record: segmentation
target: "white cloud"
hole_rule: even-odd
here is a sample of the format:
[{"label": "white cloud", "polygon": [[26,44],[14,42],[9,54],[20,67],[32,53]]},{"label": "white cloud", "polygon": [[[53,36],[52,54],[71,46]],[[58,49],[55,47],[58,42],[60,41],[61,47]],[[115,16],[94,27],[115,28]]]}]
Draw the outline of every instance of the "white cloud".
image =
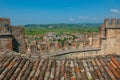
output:
[{"label": "white cloud", "polygon": [[79,19],[86,20],[94,20],[92,21],[97,20],[99,19],[97,18],[96,18],[85,16],[79,16]]},{"label": "white cloud", "polygon": [[70,18],[69,21],[74,21],[74,19],[72,18]]},{"label": "white cloud", "polygon": [[91,18],[90,20],[91,20],[95,21],[100,19],[96,18]]},{"label": "white cloud", "polygon": [[88,19],[88,16],[79,16],[79,19]]},{"label": "white cloud", "polygon": [[119,14],[120,12],[120,10],[116,9],[111,9],[110,12],[115,14]]}]

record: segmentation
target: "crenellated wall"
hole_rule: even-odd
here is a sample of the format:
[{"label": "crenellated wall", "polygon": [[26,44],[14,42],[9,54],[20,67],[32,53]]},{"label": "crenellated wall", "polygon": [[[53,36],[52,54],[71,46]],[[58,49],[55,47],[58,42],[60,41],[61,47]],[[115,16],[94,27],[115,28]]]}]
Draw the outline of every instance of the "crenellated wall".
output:
[{"label": "crenellated wall", "polygon": [[104,25],[103,23],[104,27],[108,28],[109,27],[120,27],[120,19],[111,18],[113,19],[106,18],[104,21]]},{"label": "crenellated wall", "polygon": [[120,51],[119,47],[120,49],[120,41],[119,43],[120,39],[120,19],[106,19],[105,18],[104,23],[101,27],[100,30],[100,34],[101,38],[100,36],[101,42],[101,48],[103,52],[108,53],[119,53]]},{"label": "crenellated wall", "polygon": [[[55,42],[46,42],[44,43],[36,41],[33,41],[31,47],[29,44],[29,52],[31,51],[32,54],[46,51],[51,51],[53,52],[57,50],[66,50],[79,48],[80,49],[85,48],[89,48],[94,47],[92,48],[97,48],[101,47],[101,52],[97,52],[97,54],[101,54],[102,55],[108,53],[106,54],[111,54],[116,53],[120,54],[120,19],[111,19],[107,18],[104,20],[104,24],[100,26],[100,33],[98,34],[94,33],[96,34],[91,33],[93,34],[84,35],[86,36],[80,38],[80,40],[78,40],[68,41],[68,40],[63,43]],[[8,49],[13,50],[20,53],[26,53],[27,49],[27,45],[25,39],[25,31],[23,26],[11,26],[10,23],[10,19],[6,18],[0,18],[0,49]],[[92,53],[88,54],[91,55],[91,54]]]}]

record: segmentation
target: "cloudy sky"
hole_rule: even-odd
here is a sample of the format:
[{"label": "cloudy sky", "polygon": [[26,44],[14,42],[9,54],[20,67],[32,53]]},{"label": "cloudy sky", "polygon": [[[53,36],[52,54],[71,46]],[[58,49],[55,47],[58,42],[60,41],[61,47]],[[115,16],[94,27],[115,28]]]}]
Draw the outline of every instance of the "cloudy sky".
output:
[{"label": "cloudy sky", "polygon": [[106,18],[120,18],[120,0],[0,0],[0,17],[7,17],[11,19],[11,21],[12,25],[16,25],[33,24],[41,24],[58,23],[99,23],[103,22],[103,19]]}]

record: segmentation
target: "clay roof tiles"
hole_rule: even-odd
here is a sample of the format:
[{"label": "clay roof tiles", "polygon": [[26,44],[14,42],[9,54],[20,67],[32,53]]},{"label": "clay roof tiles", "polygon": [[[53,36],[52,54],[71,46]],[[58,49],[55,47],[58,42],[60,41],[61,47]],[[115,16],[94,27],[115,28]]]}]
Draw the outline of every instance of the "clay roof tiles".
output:
[{"label": "clay roof tiles", "polygon": [[119,80],[120,78],[120,64],[119,59],[120,61],[120,57],[119,55],[115,56],[116,55],[109,55],[107,58],[106,56],[96,57],[92,58],[92,57],[87,58],[65,59],[55,59],[47,58],[33,59],[29,59],[24,57],[11,55],[1,55],[0,58],[0,80],[36,80]]}]

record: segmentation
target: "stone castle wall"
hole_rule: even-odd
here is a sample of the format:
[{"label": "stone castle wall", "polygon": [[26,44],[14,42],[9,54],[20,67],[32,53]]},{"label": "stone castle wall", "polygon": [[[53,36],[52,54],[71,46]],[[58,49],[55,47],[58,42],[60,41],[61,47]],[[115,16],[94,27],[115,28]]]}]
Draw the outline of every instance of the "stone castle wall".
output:
[{"label": "stone castle wall", "polygon": [[24,28],[20,26],[11,26],[10,23],[10,19],[8,18],[0,18],[0,49],[8,49],[13,50],[17,52],[24,53],[26,53],[26,48],[25,37]]},{"label": "stone castle wall", "polygon": [[[120,51],[120,41],[119,43],[120,39],[120,19],[105,19],[104,23],[105,24],[101,25],[100,30],[100,34],[99,34],[92,36],[88,37],[88,43],[83,44],[85,43],[83,42],[82,44],[78,44],[79,42],[78,43],[72,42],[71,46],[72,46],[74,50],[74,46],[76,48],[77,45],[82,45],[83,48],[85,46],[90,47],[101,47],[101,53],[98,54],[105,53],[109,54],[108,53],[112,54],[115,53],[119,53]],[[10,24],[10,20],[6,18],[0,18],[0,49],[8,49],[13,50],[20,53],[26,53],[27,45],[25,41],[25,32],[24,27],[20,26],[11,26]],[[36,45],[36,49],[35,46],[30,47],[31,51],[34,53],[36,53],[37,50],[44,50],[48,49],[49,50],[53,50],[54,52],[55,48],[58,48],[57,43],[49,43],[45,44],[49,47],[44,46],[43,48],[41,45],[45,45],[41,43],[41,44]],[[66,42],[65,46],[69,47]],[[83,41],[85,41],[84,39]]]},{"label": "stone castle wall", "polygon": [[13,50],[12,39],[11,31],[10,20],[9,18],[0,18],[0,49],[8,49]]},{"label": "stone castle wall", "polygon": [[0,35],[0,49],[8,49],[13,50],[12,40],[12,36],[6,36]]},{"label": "stone castle wall", "polygon": [[120,52],[120,48],[119,50],[120,46],[120,41],[119,43],[120,39],[120,19],[111,19],[111,22],[110,19],[105,19],[104,24],[100,27],[102,28],[101,31],[101,50],[105,52],[103,53],[119,53]]},{"label": "stone castle wall", "polygon": [[27,45],[26,47],[25,37],[25,33],[24,30],[25,32],[24,27],[20,26],[13,26],[12,28],[13,42],[13,50],[17,52],[24,53],[26,53],[26,49]]},{"label": "stone castle wall", "polygon": [[0,18],[0,33],[4,34],[5,33],[10,33],[11,32],[10,19],[8,18]]}]

